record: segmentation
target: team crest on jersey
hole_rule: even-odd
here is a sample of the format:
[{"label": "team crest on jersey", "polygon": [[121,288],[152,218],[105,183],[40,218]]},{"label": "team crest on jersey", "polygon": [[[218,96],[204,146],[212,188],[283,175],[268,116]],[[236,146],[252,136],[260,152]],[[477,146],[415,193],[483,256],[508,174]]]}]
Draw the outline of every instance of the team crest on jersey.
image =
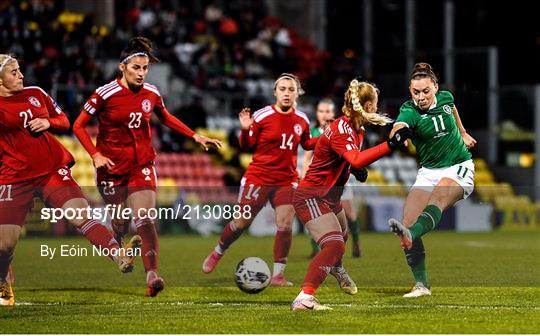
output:
[{"label": "team crest on jersey", "polygon": [[67,169],[63,168],[62,168],[58,170],[58,173],[63,176],[66,176],[68,173]]},{"label": "team crest on jersey", "polygon": [[443,107],[443,111],[448,114],[451,114],[452,110],[450,106],[448,105],[444,105]]},{"label": "team crest on jersey", "polygon": [[294,126],[294,130],[297,135],[300,136],[302,133],[302,128],[300,124],[295,124]]},{"label": "team crest on jersey", "polygon": [[39,108],[40,106],[41,108],[41,104],[37,98],[33,96],[30,96],[28,99],[29,102],[34,106]]},{"label": "team crest on jersey", "polygon": [[144,101],[143,99],[141,106],[142,106],[142,110],[147,113],[150,112],[151,108],[151,104],[150,100],[146,99]]},{"label": "team crest on jersey", "polygon": [[146,167],[142,169],[142,173],[147,176],[149,176],[151,174],[151,170],[147,167]]}]

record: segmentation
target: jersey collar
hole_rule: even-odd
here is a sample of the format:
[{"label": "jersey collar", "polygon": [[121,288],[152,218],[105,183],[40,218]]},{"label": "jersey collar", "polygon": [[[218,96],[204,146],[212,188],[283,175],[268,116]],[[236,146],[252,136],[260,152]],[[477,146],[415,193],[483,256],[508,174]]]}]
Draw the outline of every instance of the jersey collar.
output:
[{"label": "jersey collar", "polygon": [[[426,112],[426,113],[433,109],[437,106],[437,98],[435,94],[434,99],[434,101],[431,106],[430,106]],[[418,106],[417,102],[413,99],[413,102],[415,106],[419,109],[421,109]]]}]

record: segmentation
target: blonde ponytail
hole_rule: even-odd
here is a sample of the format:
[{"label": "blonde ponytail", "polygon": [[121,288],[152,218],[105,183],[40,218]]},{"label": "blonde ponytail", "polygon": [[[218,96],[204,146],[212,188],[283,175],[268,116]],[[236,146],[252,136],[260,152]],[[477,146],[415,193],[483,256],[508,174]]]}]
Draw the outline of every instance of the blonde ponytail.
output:
[{"label": "blonde ponytail", "polygon": [[343,113],[350,119],[355,127],[358,128],[367,123],[382,126],[393,122],[393,120],[382,114],[366,112],[363,106],[367,101],[374,101],[378,94],[378,90],[375,85],[367,82],[360,82],[356,79],[352,80],[346,93],[345,94],[345,100],[344,105],[342,108]]}]

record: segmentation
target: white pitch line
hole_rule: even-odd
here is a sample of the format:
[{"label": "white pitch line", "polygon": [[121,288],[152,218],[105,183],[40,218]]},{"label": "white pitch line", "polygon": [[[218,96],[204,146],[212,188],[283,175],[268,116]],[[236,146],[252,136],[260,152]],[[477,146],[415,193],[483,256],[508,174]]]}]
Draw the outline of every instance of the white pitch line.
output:
[{"label": "white pitch line", "polygon": [[[355,304],[351,303],[347,304],[334,304],[328,303],[329,306],[334,307],[361,308],[390,309],[427,309],[431,308],[450,309],[468,309],[491,310],[532,310],[536,311],[540,310],[539,306],[530,307],[502,306],[485,306],[463,305],[444,305],[440,304],[434,305],[427,305],[387,304]],[[218,302],[208,303],[182,302],[139,302],[127,301],[125,302],[108,302],[103,304],[108,305],[150,305],[165,306],[198,305],[207,305],[215,307],[223,307],[232,306],[239,307],[243,306],[254,307],[276,307],[276,304],[260,303],[234,303],[222,303]],[[67,303],[61,302],[37,303],[28,302],[15,302],[16,305],[63,305]]]}]

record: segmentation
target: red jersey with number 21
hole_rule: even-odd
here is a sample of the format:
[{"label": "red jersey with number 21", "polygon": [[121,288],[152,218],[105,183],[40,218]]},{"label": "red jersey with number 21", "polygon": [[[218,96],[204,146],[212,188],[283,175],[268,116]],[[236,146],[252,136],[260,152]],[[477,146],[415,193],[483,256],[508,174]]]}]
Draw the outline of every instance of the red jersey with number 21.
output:
[{"label": "red jersey with number 21", "polygon": [[74,162],[72,155],[68,152],[54,136],[47,131],[36,134],[31,132],[27,123],[36,118],[52,119],[63,113],[55,101],[44,91],[40,87],[30,86],[9,97],[0,97],[0,185],[9,184],[31,180],[38,177],[44,176],[58,169]]}]

